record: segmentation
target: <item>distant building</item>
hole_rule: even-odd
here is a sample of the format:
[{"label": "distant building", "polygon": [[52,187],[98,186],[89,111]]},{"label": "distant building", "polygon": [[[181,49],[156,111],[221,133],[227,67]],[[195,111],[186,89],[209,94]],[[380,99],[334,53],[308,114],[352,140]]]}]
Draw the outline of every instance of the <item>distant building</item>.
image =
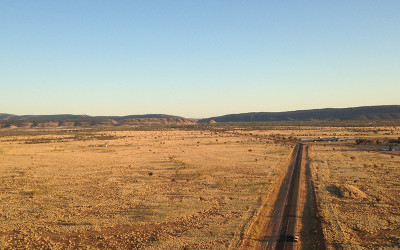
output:
[{"label": "distant building", "polygon": [[300,138],[299,141],[304,142],[320,142],[324,141],[329,142],[336,142],[343,141],[354,140],[354,137],[346,137],[340,138],[336,136],[334,137],[329,137],[325,138],[321,137],[312,138],[308,137]]},{"label": "distant building", "polygon": [[383,151],[400,151],[400,145],[395,145],[397,146],[392,146],[384,147],[379,150]]},{"label": "distant building", "polygon": [[392,146],[391,149],[393,151],[400,151],[400,145],[395,145],[397,146]]},{"label": "distant building", "polygon": [[325,141],[336,142],[340,141],[339,140],[339,138],[337,137],[332,137],[328,138],[325,138]]},{"label": "distant building", "polygon": [[312,138],[300,138],[299,141],[304,142],[313,142],[316,140]]}]

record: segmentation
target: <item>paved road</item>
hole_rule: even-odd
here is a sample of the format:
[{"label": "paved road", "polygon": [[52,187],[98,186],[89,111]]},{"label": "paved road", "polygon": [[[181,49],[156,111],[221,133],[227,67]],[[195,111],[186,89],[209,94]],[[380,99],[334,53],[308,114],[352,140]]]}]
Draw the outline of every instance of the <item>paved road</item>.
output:
[{"label": "paved road", "polygon": [[300,242],[294,242],[293,239],[294,236],[299,234],[299,232],[295,232],[298,215],[297,216],[297,211],[299,192],[301,167],[302,165],[303,145],[299,144],[298,150],[294,164],[292,176],[289,186],[281,224],[280,229],[279,238],[275,249],[296,249]]},{"label": "paved road", "polygon": [[263,249],[295,249],[294,246],[297,246],[299,243],[291,241],[293,236],[298,232],[295,232],[296,220],[297,219],[296,215],[298,195],[300,180],[301,161],[303,149],[303,144],[297,144],[293,152],[291,161],[286,175],[282,183],[279,191],[277,200],[274,205],[270,220],[270,223],[268,227],[267,236],[264,240]]}]

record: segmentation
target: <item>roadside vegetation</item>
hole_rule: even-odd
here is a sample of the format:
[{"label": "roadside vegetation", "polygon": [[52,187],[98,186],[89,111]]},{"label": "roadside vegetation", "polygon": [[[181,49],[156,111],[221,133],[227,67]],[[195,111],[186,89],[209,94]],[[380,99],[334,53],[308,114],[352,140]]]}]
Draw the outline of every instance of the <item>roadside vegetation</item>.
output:
[{"label": "roadside vegetation", "polygon": [[138,248],[143,247],[157,249],[186,248],[238,248],[243,240],[253,233],[248,230],[258,220],[257,215],[262,207],[272,206],[274,201],[266,199],[272,190],[279,186],[293,148],[300,138],[313,137],[355,137],[354,141],[310,143],[309,155],[311,159],[310,169],[317,197],[318,211],[328,248],[399,248],[399,175],[397,169],[400,164],[400,152],[380,152],[380,148],[400,136],[400,127],[394,123],[318,122],[276,123],[257,123],[140,125],[136,126],[40,128],[6,128],[0,129],[0,233],[0,248]]}]

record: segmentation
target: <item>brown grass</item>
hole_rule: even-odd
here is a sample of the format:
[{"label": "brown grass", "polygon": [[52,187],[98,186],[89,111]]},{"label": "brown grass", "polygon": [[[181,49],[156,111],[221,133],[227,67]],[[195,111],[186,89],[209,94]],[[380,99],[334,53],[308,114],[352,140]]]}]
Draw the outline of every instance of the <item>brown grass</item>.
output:
[{"label": "brown grass", "polygon": [[400,177],[398,169],[400,165],[400,157],[395,157],[376,151],[365,151],[353,146],[337,145],[313,145],[311,152],[313,177],[316,184],[321,216],[323,221],[324,235],[330,248],[361,249],[391,248],[400,246],[400,187],[398,181]]},{"label": "brown grass", "polygon": [[14,135],[0,137],[0,150],[0,212],[0,248],[76,248],[80,247],[111,248],[133,248],[140,247],[168,249],[173,248],[219,248],[234,247],[239,244],[244,231],[261,204],[262,199],[281,172],[282,163],[291,151],[288,147],[255,139],[251,136],[226,132],[219,133],[203,131],[164,130],[160,131],[102,131],[80,136],[58,134],[50,135]]},{"label": "brown grass", "polygon": [[[215,131],[172,129],[148,131],[113,131],[85,129],[40,129],[34,130],[12,129],[0,131],[0,248],[146,248],[155,249],[198,248],[209,249],[238,248],[246,233],[263,233],[247,230],[261,217],[256,217],[258,211],[267,211],[269,204],[266,198],[278,183],[286,167],[285,163],[293,147],[293,138],[321,136],[352,136],[360,138],[398,138],[400,127],[359,127],[271,126],[258,131],[241,125],[226,129],[217,126]],[[400,197],[399,174],[400,154],[379,152],[380,145],[356,145],[352,142],[326,144],[318,143],[311,144],[310,152],[312,177],[315,185],[319,210],[317,215],[323,222],[324,236],[330,249],[342,248],[347,249],[395,248],[400,246]]]}]

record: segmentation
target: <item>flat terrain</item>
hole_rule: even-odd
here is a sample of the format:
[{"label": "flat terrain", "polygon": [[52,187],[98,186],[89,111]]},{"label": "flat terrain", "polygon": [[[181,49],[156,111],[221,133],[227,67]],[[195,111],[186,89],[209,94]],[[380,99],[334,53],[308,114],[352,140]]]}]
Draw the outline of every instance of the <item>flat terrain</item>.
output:
[{"label": "flat terrain", "polygon": [[[297,144],[293,149],[286,173],[279,186],[272,190],[267,195],[266,199],[270,201],[260,207],[257,217],[245,239],[243,242],[242,249],[325,249],[325,242],[320,220],[317,216],[317,211],[316,196],[312,184],[308,153],[309,145]],[[295,241],[294,236],[300,236],[300,240]]]},{"label": "flat terrain", "polygon": [[[220,249],[257,249],[270,244],[274,237],[271,228],[277,215],[276,204],[282,203],[281,191],[289,172],[295,143],[299,138],[340,136],[366,139],[366,143],[357,145],[355,141],[305,143],[302,159],[295,213],[296,223],[290,234],[300,234],[300,242],[291,244],[294,249],[317,249],[322,236],[327,249],[400,248],[400,192],[399,177],[400,153],[379,151],[386,141],[400,136],[400,126],[357,126],[275,125],[243,124],[222,126],[218,125],[138,128],[80,128],[0,129],[0,248],[46,248],[61,249],[68,248]],[[324,236],[317,235],[322,230]]]},{"label": "flat terrain", "polygon": [[158,249],[185,248],[235,248],[240,242],[266,194],[284,172],[291,148],[267,138],[256,138],[252,135],[229,132],[170,130],[156,131],[28,130],[4,132],[0,138],[0,248],[75,248],[79,247],[98,248],[131,248],[142,247]]},{"label": "flat terrain", "polygon": [[312,176],[315,181],[317,197],[320,208],[320,214],[323,224],[324,235],[329,249],[341,248],[354,249],[400,248],[400,168],[400,157],[394,154],[390,155],[379,151],[368,151],[353,145],[337,145],[313,145],[310,151]]},{"label": "flat terrain", "polygon": [[[320,249],[324,247],[331,249],[355,249],[396,248],[400,247],[399,200],[400,188],[399,177],[400,156],[399,152],[387,152],[378,150],[384,145],[382,141],[399,137],[399,127],[310,127],[304,126],[299,129],[293,126],[280,129],[276,128],[268,130],[253,131],[253,134],[273,136],[276,138],[293,136],[306,138],[319,136],[330,137],[335,136],[361,138],[372,141],[365,144],[356,144],[355,140],[340,142],[327,142],[307,143],[302,170],[297,207],[296,211],[290,218],[295,224],[295,231],[288,234],[288,239],[295,234],[300,235],[300,242],[291,244],[286,244],[289,249]],[[271,224],[279,214],[270,209],[265,221],[265,234],[259,233],[253,238],[253,242],[258,241],[269,247],[274,246],[270,239],[275,237],[271,232]],[[276,205],[283,199],[281,195],[277,195]],[[288,186],[283,179],[282,186]],[[318,234],[323,230],[323,236]]]}]

